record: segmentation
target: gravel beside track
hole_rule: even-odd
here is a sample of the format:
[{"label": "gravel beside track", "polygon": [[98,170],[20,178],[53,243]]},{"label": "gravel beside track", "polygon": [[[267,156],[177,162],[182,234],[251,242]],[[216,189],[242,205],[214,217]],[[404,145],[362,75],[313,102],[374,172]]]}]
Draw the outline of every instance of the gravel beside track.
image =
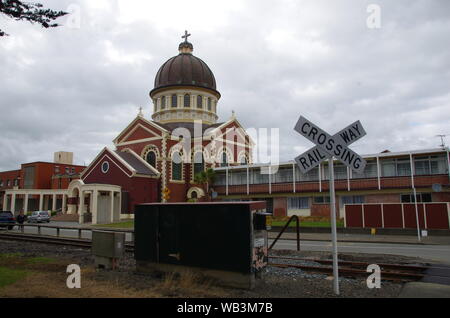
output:
[{"label": "gravel beside track", "polygon": [[[255,290],[243,290],[228,288],[223,288],[223,297],[246,297],[250,298],[293,297],[297,298],[310,297],[335,297],[332,291],[332,278],[324,274],[309,273],[295,268],[281,268],[268,266],[262,280],[258,280]],[[28,257],[51,257],[66,261],[68,264],[75,263],[83,267],[94,267],[94,260],[89,249],[78,248],[66,246],[58,246],[39,243],[30,243],[4,240],[0,240],[0,254],[20,253]],[[120,259],[118,271],[97,271],[93,279],[100,281],[115,281],[125,288],[131,288],[136,290],[149,288],[162,278],[157,275],[145,275],[134,273],[135,261],[132,253],[126,253],[125,258]],[[354,279],[340,277],[341,297],[398,297],[403,284],[383,282],[381,289],[368,289],[364,278]],[[339,259],[348,260],[387,263],[424,264],[423,260],[399,256],[352,254],[341,254]],[[322,252],[302,252],[278,250],[272,250],[269,255],[309,258],[330,259],[330,254]],[[326,266],[311,260],[293,261],[281,259],[270,259],[275,263],[291,263],[313,266]],[[192,295],[179,294],[171,292],[163,296],[170,297],[189,297]],[[202,297],[208,297],[208,290],[204,290],[205,295],[194,295]]]}]

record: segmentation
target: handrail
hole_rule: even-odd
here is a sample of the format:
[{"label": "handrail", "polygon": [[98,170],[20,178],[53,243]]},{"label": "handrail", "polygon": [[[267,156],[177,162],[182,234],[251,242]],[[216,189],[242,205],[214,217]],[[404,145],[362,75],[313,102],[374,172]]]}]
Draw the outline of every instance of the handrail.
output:
[{"label": "handrail", "polygon": [[38,227],[38,234],[41,235],[41,228],[52,228],[56,229],[56,237],[60,237],[60,230],[78,230],[78,238],[82,238],[82,231],[107,231],[127,233],[131,233],[132,237],[131,241],[134,241],[134,229],[124,229],[102,228],[98,227],[92,228],[85,227],[63,226],[50,225],[36,224],[22,223],[24,224],[16,223],[0,223],[0,227],[6,227],[6,232],[10,231],[8,229],[9,226],[15,227],[17,226],[21,233],[24,233],[24,227]]},{"label": "handrail", "polygon": [[300,239],[299,222],[300,224],[299,217],[296,215],[292,215],[285,225],[278,235],[272,243],[269,248],[269,250],[272,249],[275,244],[276,243],[287,228],[293,219],[296,219],[296,223],[297,241],[297,251],[300,251]]}]

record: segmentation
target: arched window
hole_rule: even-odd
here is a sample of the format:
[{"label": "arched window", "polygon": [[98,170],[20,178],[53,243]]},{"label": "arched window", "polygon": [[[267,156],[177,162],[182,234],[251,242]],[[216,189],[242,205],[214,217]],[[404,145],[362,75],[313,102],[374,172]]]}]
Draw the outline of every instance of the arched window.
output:
[{"label": "arched window", "polygon": [[155,168],[156,168],[156,155],[154,151],[149,151],[147,154],[145,159],[147,163],[148,163]]},{"label": "arched window", "polygon": [[209,111],[211,111],[211,98],[208,98],[207,104],[208,110]]},{"label": "arched window", "polygon": [[166,103],[166,97],[164,96],[162,96],[161,101],[161,106],[160,104],[161,108],[161,109],[165,109]]},{"label": "arched window", "polygon": [[194,176],[203,171],[204,171],[204,160],[203,153],[201,152],[196,152],[194,155]]},{"label": "arched window", "polygon": [[184,97],[184,107],[190,107],[191,102],[190,100],[190,96],[189,94],[185,94]]},{"label": "arched window", "polygon": [[225,167],[228,166],[228,160],[227,153],[224,151],[222,154],[221,167]]},{"label": "arched window", "polygon": [[247,157],[246,156],[242,156],[240,161],[241,165],[247,165],[248,161],[247,162]]},{"label": "arched window", "polygon": [[182,157],[180,153],[180,152],[177,151],[173,153],[172,158],[172,180],[182,180]]},{"label": "arched window", "polygon": [[174,93],[171,97],[171,107],[177,107],[177,95],[175,94]]},{"label": "arched window", "polygon": [[203,97],[200,95],[198,95],[197,98],[197,108],[203,108]]},{"label": "arched window", "polygon": [[198,195],[196,191],[193,191],[191,195],[192,200],[193,199],[197,199],[198,197]]}]

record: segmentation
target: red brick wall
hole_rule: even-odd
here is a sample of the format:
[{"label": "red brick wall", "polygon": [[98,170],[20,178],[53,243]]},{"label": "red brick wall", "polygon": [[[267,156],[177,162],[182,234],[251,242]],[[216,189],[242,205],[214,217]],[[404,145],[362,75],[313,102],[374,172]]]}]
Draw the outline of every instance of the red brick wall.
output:
[{"label": "red brick wall", "polygon": [[[0,191],[3,190],[8,189],[12,189],[14,186],[14,180],[20,178],[20,174],[21,170],[11,170],[13,171],[8,171],[0,172],[0,180],[4,181],[3,182],[3,186],[1,188],[0,186]],[[10,185],[8,188],[7,184],[7,180],[10,180]]]},{"label": "red brick wall", "polygon": [[443,192],[439,193],[432,193],[432,201],[435,202],[450,202],[450,192]]},{"label": "red brick wall", "polygon": [[[330,204],[326,203],[327,204],[317,204],[313,203],[311,206],[311,216],[317,216],[326,217],[330,217],[331,214],[330,209]],[[337,201],[336,202],[336,215],[338,218],[339,214],[339,205]]]},{"label": "red brick wall", "polygon": [[[129,192],[128,211],[122,211],[125,212],[134,212],[134,208],[136,204],[153,202],[157,202],[159,185],[158,180],[153,178],[137,177],[133,177],[131,178],[122,171],[118,166],[127,171],[127,170],[121,163],[111,159],[111,154],[108,158],[101,156],[99,158],[100,164],[91,168],[88,174],[84,176],[83,181],[86,183],[91,183],[108,184],[121,186],[122,190]],[[101,163],[105,161],[109,162],[109,169],[106,174],[101,171]]]},{"label": "red brick wall", "polygon": [[365,199],[365,203],[398,203],[401,201],[400,198],[400,194],[373,194],[369,195],[364,195]]},{"label": "red brick wall", "polygon": [[273,199],[273,205],[274,215],[277,216],[286,216],[287,214],[287,199],[284,197],[276,197],[274,198]]}]

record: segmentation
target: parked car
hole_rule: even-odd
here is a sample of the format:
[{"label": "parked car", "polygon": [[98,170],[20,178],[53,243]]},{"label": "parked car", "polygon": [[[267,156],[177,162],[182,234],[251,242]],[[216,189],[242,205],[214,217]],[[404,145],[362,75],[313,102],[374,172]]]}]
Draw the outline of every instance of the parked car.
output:
[{"label": "parked car", "polygon": [[50,215],[48,211],[35,211],[33,212],[32,212],[31,216],[28,217],[28,223],[36,223],[45,222],[49,223],[50,221]]},{"label": "parked car", "polygon": [[[0,221],[1,227],[6,227],[10,230],[13,228],[16,222],[15,218],[12,212],[10,211],[0,211]],[[7,225],[7,224],[11,224],[12,225]]]}]

